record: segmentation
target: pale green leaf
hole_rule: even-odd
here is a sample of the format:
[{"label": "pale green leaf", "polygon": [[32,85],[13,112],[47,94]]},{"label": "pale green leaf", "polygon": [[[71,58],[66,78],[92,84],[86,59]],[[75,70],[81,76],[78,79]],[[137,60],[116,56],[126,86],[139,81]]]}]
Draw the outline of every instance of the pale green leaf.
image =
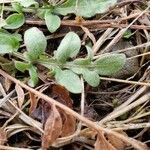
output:
[{"label": "pale green leaf", "polygon": [[81,93],[82,91],[82,86],[80,78],[75,73],[70,70],[66,70],[57,72],[56,73],[55,77],[57,82],[61,85],[63,86],[69,91],[73,93]]},{"label": "pale green leaf", "polygon": [[89,66],[90,68],[91,61],[89,59],[85,58],[79,58],[77,59],[76,59],[72,62],[65,63],[67,64],[65,65],[69,67],[68,68],[72,70],[74,72],[78,74],[82,74],[85,68],[86,70]]},{"label": "pale green leaf", "polygon": [[22,26],[25,22],[25,18],[23,14],[20,14],[16,13],[11,15],[6,19],[6,25],[3,27],[6,29],[16,29]]},{"label": "pale green leaf", "polygon": [[98,86],[100,82],[100,78],[97,72],[95,71],[91,71],[87,69],[84,69],[82,75],[83,73],[83,77],[88,84],[94,87],[97,87]]},{"label": "pale green leaf", "polygon": [[56,13],[61,13],[59,14],[66,15],[72,13],[73,13],[79,16],[87,17],[91,17],[95,15],[95,14],[99,14],[104,13],[110,8],[108,7],[111,7],[117,3],[117,0],[78,0],[78,2],[75,0],[68,0],[66,1],[62,4],[57,6],[54,10]]},{"label": "pale green leaf", "polygon": [[12,2],[11,4],[14,9],[19,13],[22,13],[23,9],[23,8],[20,4],[16,2]]},{"label": "pale green leaf", "polygon": [[15,63],[16,70],[17,69],[22,72],[24,72],[30,68],[31,66],[31,64],[19,61],[15,61],[14,63]]},{"label": "pale green leaf", "polygon": [[29,29],[25,32],[24,38],[24,42],[26,46],[28,52],[27,53],[28,59],[30,59],[30,61],[33,61],[38,59],[40,55],[44,53],[47,45],[47,41],[45,36],[44,36],[43,32],[38,29],[39,28],[33,27]]},{"label": "pale green leaf", "polygon": [[38,77],[37,68],[35,66],[31,66],[29,69],[30,80],[28,82],[29,86],[34,87],[36,86],[39,80]]},{"label": "pale green leaf", "polygon": [[66,62],[67,59],[70,58],[76,57],[79,51],[81,46],[81,42],[79,37],[76,33],[72,32],[67,33],[66,35],[61,42],[55,54],[56,59],[60,62],[64,62],[62,63]]},{"label": "pale green leaf", "polygon": [[49,31],[52,33],[54,32],[60,27],[61,21],[59,17],[60,16],[54,15],[50,12],[48,10],[45,15],[45,19],[46,25]]},{"label": "pale green leaf", "polygon": [[19,41],[12,35],[8,33],[6,33],[0,32],[0,54],[10,53],[15,52],[18,50],[19,46]]},{"label": "pale green leaf", "polygon": [[99,59],[98,59],[94,62],[93,66],[97,72],[98,74],[103,75],[112,75],[119,71],[124,65],[126,61],[126,56],[123,54],[112,54],[108,53],[106,54],[102,54]]}]

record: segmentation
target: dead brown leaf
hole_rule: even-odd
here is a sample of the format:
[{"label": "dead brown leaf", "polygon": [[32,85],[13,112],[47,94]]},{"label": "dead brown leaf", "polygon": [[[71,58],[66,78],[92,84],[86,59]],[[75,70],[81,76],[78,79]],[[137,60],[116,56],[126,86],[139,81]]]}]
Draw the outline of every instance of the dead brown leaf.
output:
[{"label": "dead brown leaf", "polygon": [[42,150],[47,150],[48,147],[61,135],[62,131],[62,120],[60,115],[55,105],[51,105],[51,110],[48,118],[45,124],[44,129],[44,133],[42,137]]},{"label": "dead brown leaf", "polygon": [[[64,137],[64,136],[68,136],[74,133],[76,128],[76,119],[71,115],[64,112],[63,110],[59,109],[59,114],[60,112],[63,123],[62,132],[61,136]],[[71,108],[72,108],[72,99],[71,99],[68,91],[63,87],[59,85],[53,85],[52,90],[52,96],[55,97],[56,100]]]},{"label": "dead brown leaf", "polygon": [[104,135],[104,133],[100,132],[99,131],[95,145],[95,150],[118,150],[116,148],[107,141]]},{"label": "dead brown leaf", "polygon": [[[110,143],[118,150],[124,150],[126,146],[126,143],[122,140],[111,134],[107,134],[107,137]],[[125,132],[121,131],[119,133],[123,134],[123,135],[127,136]]]},{"label": "dead brown leaf", "polygon": [[59,111],[61,115],[63,121],[62,132],[61,136],[63,137],[68,136],[74,133],[76,128],[76,120],[73,116],[68,114],[63,111]]},{"label": "dead brown leaf", "polygon": [[24,91],[20,85],[16,84],[15,88],[17,95],[19,108],[21,108],[24,102],[25,96]]},{"label": "dead brown leaf", "polygon": [[29,113],[30,115],[34,112],[37,107],[38,101],[36,98],[35,94],[34,94],[31,92],[29,92],[30,100],[30,104]]},{"label": "dead brown leaf", "polygon": [[58,101],[71,108],[72,108],[72,99],[71,99],[68,91],[63,87],[59,85],[53,85],[52,90],[52,97],[54,97],[54,99]]}]

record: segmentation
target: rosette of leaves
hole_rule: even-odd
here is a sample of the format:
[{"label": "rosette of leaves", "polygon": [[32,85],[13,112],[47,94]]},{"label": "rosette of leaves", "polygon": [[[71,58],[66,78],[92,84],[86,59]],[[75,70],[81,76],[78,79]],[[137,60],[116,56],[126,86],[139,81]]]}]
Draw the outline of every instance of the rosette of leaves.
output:
[{"label": "rosette of leaves", "polygon": [[[90,47],[86,46],[88,52],[88,56],[85,58],[76,58],[81,46],[81,42],[80,39],[77,34],[73,32],[69,32],[64,38],[61,42],[56,52],[55,53],[55,58],[58,64],[61,64],[63,67],[63,71],[62,68],[57,69],[56,72],[55,77],[57,82],[63,86],[64,86],[70,91],[73,93],[81,93],[82,91],[81,81],[79,77],[82,75],[85,81],[90,85],[94,87],[98,86],[100,82],[100,78],[99,75],[104,75],[106,76],[114,74],[121,69],[124,65],[126,61],[126,56],[123,54],[109,54],[111,53],[101,55],[101,57],[96,60],[93,61],[93,56],[92,51]],[[70,62],[66,61],[70,59],[70,58],[74,59],[74,60]]]},{"label": "rosette of leaves", "polygon": [[[51,70],[53,70],[53,74],[58,84],[63,86],[69,91],[73,93],[82,93],[82,86],[80,78],[81,74],[85,81],[90,85],[94,87],[98,86],[100,82],[100,75],[111,75],[115,73],[121,69],[125,63],[126,59],[125,54],[104,54],[99,58],[97,60],[93,60],[93,56],[91,48],[87,46],[86,47],[88,55],[84,58],[77,58],[81,47],[81,41],[79,37],[76,33],[72,32],[67,33],[65,37],[62,40],[56,51],[55,50],[53,58],[48,58],[45,53],[47,45],[47,41],[45,36],[42,31],[35,27],[34,27],[27,30],[24,35],[24,41],[27,51],[23,55],[25,61],[15,61],[15,67],[22,72],[29,71],[30,79],[28,84],[33,87],[38,83],[38,76],[36,64],[40,64],[46,67]],[[0,32],[0,54],[4,54],[9,53],[15,54],[19,47],[19,42],[20,40],[18,35],[12,35],[8,33],[4,32]]]},{"label": "rosette of leaves", "polygon": [[28,84],[32,87],[34,87],[38,82],[38,77],[37,68],[34,64],[34,62],[38,60],[43,53],[44,53],[46,49],[47,43],[46,37],[44,36],[43,32],[38,29],[39,28],[34,27],[27,30],[24,35],[24,42],[27,50],[24,54],[26,61],[27,62],[15,61],[15,66],[18,70],[22,72],[29,71],[30,79],[28,82]]}]

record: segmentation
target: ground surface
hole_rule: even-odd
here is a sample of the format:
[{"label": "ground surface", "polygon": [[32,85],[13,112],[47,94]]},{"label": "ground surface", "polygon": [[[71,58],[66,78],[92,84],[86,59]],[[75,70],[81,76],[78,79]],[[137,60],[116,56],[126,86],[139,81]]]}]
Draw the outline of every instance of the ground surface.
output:
[{"label": "ground surface", "polygon": [[[24,8],[22,12],[25,16],[25,22],[19,28],[6,27],[2,22],[10,15],[14,13],[14,9],[19,6],[12,7],[9,1],[0,1],[2,7],[0,25],[2,28],[0,31],[0,50],[4,50],[4,45],[8,46],[5,50],[11,48],[7,43],[11,43],[9,38],[6,40],[3,34],[9,34],[10,37],[18,32],[23,38],[19,43],[18,52],[0,53],[0,125],[0,149],[13,150],[43,149],[74,150],[129,150],[133,149],[148,150],[150,146],[150,109],[149,105],[150,95],[150,47],[150,37],[149,33],[150,27],[150,1],[130,0],[120,0],[111,7],[107,8],[102,14],[96,13],[90,17],[84,17],[85,14],[80,12],[83,16],[76,15],[76,13],[70,13],[64,16],[56,13],[61,19],[61,25],[54,33],[50,33],[56,28],[57,21],[57,17],[49,21],[50,27],[45,24],[45,20],[37,16],[38,8],[35,9],[34,5]],[[47,58],[53,58],[53,54],[65,36],[70,30],[79,36],[73,35],[72,39],[67,43],[68,49],[78,49],[78,36],[81,41],[81,45],[80,52],[74,57],[67,58],[69,63],[76,58],[84,58],[88,57],[86,48],[87,44],[91,49],[95,59],[106,53],[122,54],[117,56],[126,56],[126,61],[122,68],[115,73],[108,75],[100,75],[100,83],[94,88],[87,83],[96,84],[96,76],[92,72],[86,79],[85,74],[77,76],[82,86],[75,88],[77,80],[72,80],[72,74],[66,77],[67,79],[62,81],[65,75],[57,77],[53,75],[54,71],[50,64],[46,65],[41,60],[47,61]],[[36,27],[31,38],[31,44],[38,51],[45,41],[41,36],[38,39],[39,30],[43,32],[47,40],[47,46],[44,53],[38,52],[33,53],[32,58],[34,58],[41,53],[40,57],[34,61],[28,60],[23,53],[29,51],[27,45],[24,38],[27,30]],[[15,66],[16,61],[20,61],[32,65],[23,72]],[[110,72],[115,64],[116,58],[112,59],[110,56],[108,63],[103,66],[108,68]],[[45,1],[39,0],[40,9]],[[34,87],[31,87],[31,83],[28,86],[29,80],[32,84],[36,83]],[[84,8],[92,9],[92,5]],[[69,56],[68,52],[63,57]],[[50,5],[46,1],[45,6]],[[65,2],[60,0],[60,4]],[[65,71],[66,67],[61,70]],[[51,62],[56,65],[58,64]]]}]

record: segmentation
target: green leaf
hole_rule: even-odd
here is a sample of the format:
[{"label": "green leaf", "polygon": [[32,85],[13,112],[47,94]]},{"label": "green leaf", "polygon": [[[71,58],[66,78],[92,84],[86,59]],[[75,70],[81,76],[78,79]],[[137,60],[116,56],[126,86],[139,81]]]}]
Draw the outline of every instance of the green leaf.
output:
[{"label": "green leaf", "polygon": [[16,29],[20,27],[24,24],[25,20],[25,18],[23,14],[20,14],[16,13],[11,15],[6,19],[7,26],[6,24],[4,27],[6,29]]},{"label": "green leaf", "polygon": [[10,53],[15,52],[18,50],[19,46],[19,41],[12,35],[8,33],[6,33],[0,32],[0,54]]},{"label": "green leaf", "polygon": [[70,69],[74,72],[78,74],[82,74],[84,70],[85,69],[86,69],[90,66],[91,62],[89,59],[85,58],[80,58],[76,59],[72,62],[66,63],[66,67],[68,65],[69,70]]},{"label": "green leaf", "polygon": [[30,80],[28,82],[29,86],[34,87],[36,86],[39,80],[38,77],[37,68],[35,66],[31,66],[29,69]]},{"label": "green leaf", "polygon": [[38,7],[38,3],[34,0],[14,0],[14,2],[18,2],[19,3],[24,7],[29,7],[33,5],[36,5],[34,6]]},{"label": "green leaf", "polygon": [[20,4],[16,2],[12,2],[11,4],[14,9],[19,13],[22,13],[23,9],[23,8]]},{"label": "green leaf", "polygon": [[69,91],[73,93],[81,93],[82,91],[82,86],[80,78],[76,74],[69,70],[63,70],[65,71],[60,71],[56,72],[56,73],[55,77],[57,82],[61,85],[63,86]]},{"label": "green leaf", "polygon": [[23,41],[22,36],[21,34],[15,33],[13,34],[12,34],[14,38],[18,41]]},{"label": "green leaf", "polygon": [[56,58],[58,61],[63,63],[66,62],[67,59],[70,58],[76,57],[79,51],[81,46],[81,42],[79,37],[76,33],[72,32],[67,33],[66,35],[61,42],[55,54]]},{"label": "green leaf", "polygon": [[19,61],[15,61],[14,63],[15,63],[16,70],[17,69],[22,72],[25,72],[27,69],[29,72],[30,78],[28,82],[28,84],[32,87],[34,87],[38,82],[39,81],[37,72],[37,68],[34,66],[32,64]]},{"label": "green leaf", "polygon": [[134,33],[131,32],[131,30],[127,30],[124,34],[123,36],[125,39],[129,39]]},{"label": "green leaf", "polygon": [[50,12],[48,10],[45,15],[45,19],[46,25],[49,31],[52,33],[54,32],[60,27],[61,21],[59,17],[60,16],[54,15]]},{"label": "green leaf", "polygon": [[100,78],[97,72],[95,71],[91,71],[87,69],[85,69],[82,74],[83,74],[83,77],[88,84],[94,87],[97,87],[98,86],[100,82]]},{"label": "green leaf", "polygon": [[36,14],[40,19],[44,19],[45,17],[46,12],[49,12],[47,11],[52,12],[53,11],[53,7],[49,6],[46,5],[46,6],[41,7],[41,9],[37,9],[37,13]]},{"label": "green leaf", "polygon": [[119,71],[124,65],[126,61],[126,56],[123,54],[112,54],[108,53],[106,54],[102,54],[101,57],[94,62],[93,67],[95,67],[95,71],[96,70],[98,74],[103,75],[112,75]]},{"label": "green leaf", "polygon": [[100,14],[106,12],[109,8],[110,7],[116,4],[117,2],[117,0],[79,0],[78,2],[75,0],[68,0],[66,1],[62,4],[61,4],[56,7],[55,6],[54,12],[57,13],[64,15],[66,15],[72,13],[73,13],[79,16],[87,17],[91,17],[95,15],[96,14]]},{"label": "green leaf", "polygon": [[28,53],[27,51],[27,56],[30,61],[33,61],[38,59],[40,55],[44,53],[45,50],[47,45],[47,41],[45,36],[44,36],[43,32],[38,29],[39,28],[33,27],[29,29],[25,32],[24,38],[24,42],[26,46]]},{"label": "green leaf", "polygon": [[22,62],[20,61],[16,61],[14,62],[15,64],[16,69],[17,69],[22,72],[24,72],[30,68],[31,66],[31,64]]}]

